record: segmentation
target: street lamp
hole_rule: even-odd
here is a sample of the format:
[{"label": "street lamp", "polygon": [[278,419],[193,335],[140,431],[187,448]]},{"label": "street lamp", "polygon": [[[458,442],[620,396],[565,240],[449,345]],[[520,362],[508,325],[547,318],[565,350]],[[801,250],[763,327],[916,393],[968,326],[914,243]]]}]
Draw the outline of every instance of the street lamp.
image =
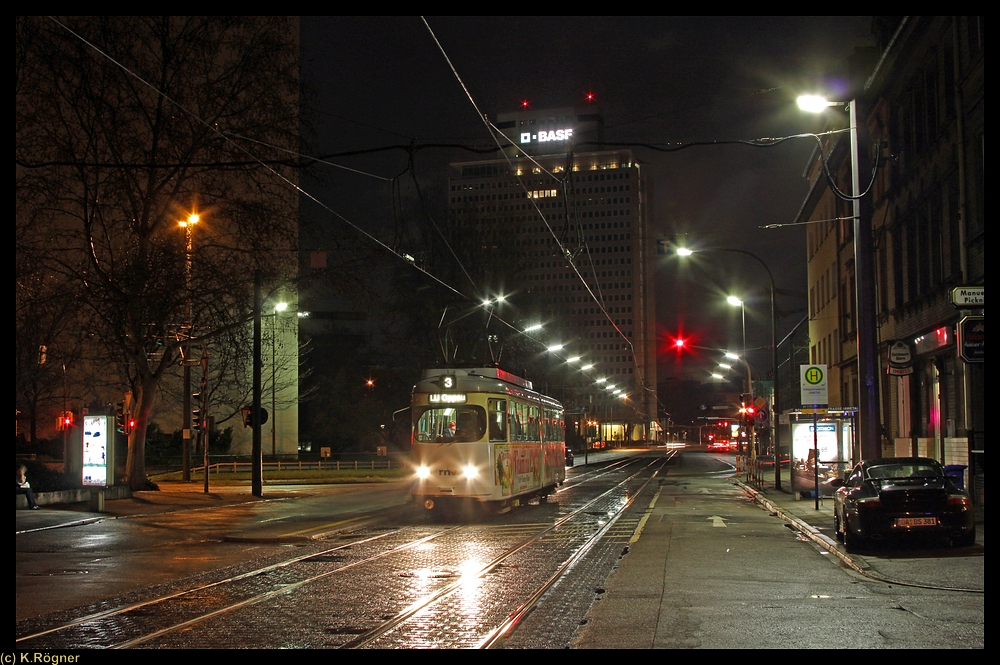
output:
[{"label": "street lamp", "polygon": [[732,306],[737,306],[741,308],[742,328],[742,354],[746,355],[747,350],[746,343],[745,307],[745,302],[735,296],[731,295],[727,297],[727,302]]},{"label": "street lamp", "polygon": [[[881,457],[877,387],[877,337],[875,303],[874,243],[872,241],[872,205],[870,197],[865,197],[861,189],[862,175],[868,180],[872,177],[868,171],[870,167],[860,159],[861,141],[867,138],[867,124],[859,121],[858,101],[856,97],[846,103],[849,113],[851,156],[852,194],[849,198],[853,203],[855,266],[856,275],[855,286],[859,387],[859,435],[863,460]],[[803,95],[798,98],[798,107],[809,112],[820,112],[831,106],[844,106],[846,102],[831,102],[817,95]],[[860,173],[863,167],[867,173]]]},{"label": "street lamp", "polygon": [[[780,413],[778,395],[778,371],[776,329],[777,312],[775,302],[776,287],[773,275],[769,267],[761,258],[749,251],[732,248],[709,248],[696,251],[703,252],[724,252],[737,253],[752,258],[764,269],[768,276],[770,289],[771,332],[772,368],[773,389],[771,405],[772,413],[775,417],[771,425],[772,432],[775,473],[775,490],[781,490],[780,463],[780,427],[779,429],[776,415]],[[681,257],[691,256],[696,250],[685,248],[677,248],[677,255]],[[744,339],[744,355],[746,344]],[[744,337],[745,339],[745,322],[744,324]]]},{"label": "street lamp", "polygon": [[[183,388],[182,449],[182,479],[186,482],[190,482],[191,478],[191,398],[190,341],[192,325],[192,266],[193,244],[193,228],[200,220],[200,216],[196,213],[190,213],[187,218],[178,221],[178,227],[185,229],[185,287],[186,297],[185,304],[184,343],[182,347],[183,379]],[[206,478],[209,471],[205,469]]]},{"label": "street lamp", "polygon": [[[725,352],[725,358],[732,360],[736,360],[742,363],[746,370],[746,378],[748,386],[749,398],[749,404],[752,408],[754,402],[754,398],[751,367],[745,358],[731,352]],[[755,431],[752,423],[750,423],[749,429],[750,437],[749,435],[750,457],[752,461],[757,461]],[[780,489],[780,478],[777,482],[776,489]],[[723,366],[720,362],[720,367]]]},{"label": "street lamp", "polygon": [[270,417],[272,445],[272,457],[276,457],[276,424],[277,420],[276,397],[276,360],[277,324],[278,314],[287,310],[288,306],[288,302],[279,302],[274,305],[272,314],[268,315],[271,319],[271,389],[272,407]]}]

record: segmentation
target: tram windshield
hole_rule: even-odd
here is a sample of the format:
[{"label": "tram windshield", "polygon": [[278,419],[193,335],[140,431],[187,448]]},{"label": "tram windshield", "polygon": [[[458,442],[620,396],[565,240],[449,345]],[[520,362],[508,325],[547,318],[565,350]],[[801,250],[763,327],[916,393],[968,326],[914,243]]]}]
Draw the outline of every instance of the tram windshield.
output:
[{"label": "tram windshield", "polygon": [[486,413],[484,407],[472,405],[453,407],[428,407],[419,411],[414,414],[414,436],[416,441],[444,443],[461,442],[474,442],[482,439],[486,430]]}]

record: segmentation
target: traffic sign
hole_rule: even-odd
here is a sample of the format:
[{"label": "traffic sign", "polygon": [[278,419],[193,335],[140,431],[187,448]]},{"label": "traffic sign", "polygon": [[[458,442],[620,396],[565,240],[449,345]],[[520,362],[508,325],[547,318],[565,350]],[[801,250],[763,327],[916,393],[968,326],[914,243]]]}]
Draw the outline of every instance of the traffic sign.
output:
[{"label": "traffic sign", "polygon": [[827,364],[802,364],[800,368],[800,397],[804,412],[825,412],[829,405]]},{"label": "traffic sign", "polygon": [[769,420],[769,410],[766,406],[756,410],[754,414],[755,423],[759,426],[762,426],[767,424]]}]

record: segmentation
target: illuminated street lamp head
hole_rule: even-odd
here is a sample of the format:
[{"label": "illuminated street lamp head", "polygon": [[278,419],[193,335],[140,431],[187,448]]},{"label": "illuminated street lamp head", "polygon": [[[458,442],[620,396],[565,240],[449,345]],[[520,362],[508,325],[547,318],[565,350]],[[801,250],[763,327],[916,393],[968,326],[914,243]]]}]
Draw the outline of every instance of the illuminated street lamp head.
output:
[{"label": "illuminated street lamp head", "polygon": [[579,356],[575,356],[570,358],[565,362],[570,363],[574,363],[579,362],[581,358]]},{"label": "illuminated street lamp head", "polygon": [[735,296],[731,295],[727,297],[727,301],[730,305],[737,306],[741,306],[745,303],[741,300]]},{"label": "illuminated street lamp head", "polygon": [[549,346],[547,350],[550,352],[555,352],[559,351],[563,349],[563,345],[561,344],[557,344]]},{"label": "illuminated street lamp head", "polygon": [[594,365],[593,364],[589,364],[582,367],[581,368],[582,371],[587,371],[593,369]]},{"label": "illuminated street lamp head", "polygon": [[719,363],[718,367],[729,370],[733,369],[732,368],[732,366],[728,364],[724,363]]},{"label": "illuminated street lamp head", "polygon": [[678,248],[676,251],[677,255],[683,257],[691,256],[695,252],[688,248]]},{"label": "illuminated street lamp head", "polygon": [[716,373],[712,373],[711,376],[713,379],[720,380],[724,379],[723,375]]},{"label": "illuminated street lamp head", "polygon": [[542,329],[542,324],[535,324],[525,328],[525,332],[531,332]]},{"label": "illuminated street lamp head", "polygon": [[733,360],[738,360],[740,359],[739,355],[728,351],[724,354],[726,358]]},{"label": "illuminated street lamp head", "polygon": [[829,107],[841,104],[841,102],[830,102],[824,97],[817,95],[802,95],[797,98],[797,103],[800,109],[807,112],[818,113]]},{"label": "illuminated street lamp head", "polygon": [[279,302],[275,304],[274,309],[277,312],[282,312],[288,310],[288,303],[284,302]]},{"label": "illuminated street lamp head", "polygon": [[198,223],[200,219],[199,215],[195,213],[191,213],[186,220],[179,220],[178,224],[181,228],[185,228],[189,226],[192,226]]}]

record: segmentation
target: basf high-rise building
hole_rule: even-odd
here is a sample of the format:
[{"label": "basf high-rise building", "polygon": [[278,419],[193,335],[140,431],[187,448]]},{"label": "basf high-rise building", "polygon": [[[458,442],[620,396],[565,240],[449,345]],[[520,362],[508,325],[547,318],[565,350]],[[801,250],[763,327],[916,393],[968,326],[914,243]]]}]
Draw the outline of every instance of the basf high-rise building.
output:
[{"label": "basf high-rise building", "polygon": [[499,114],[494,125],[503,148],[504,158],[452,163],[449,184],[449,206],[456,223],[491,227],[518,262],[517,285],[519,302],[544,324],[543,339],[564,345],[557,353],[578,371],[568,372],[564,386],[548,389],[567,406],[567,428],[589,439],[609,442],[653,440],[659,437],[656,385],[656,349],[653,265],[655,246],[649,229],[651,186],[645,168],[637,162],[630,150],[600,150],[604,120],[596,106],[541,110],[524,110]]}]

